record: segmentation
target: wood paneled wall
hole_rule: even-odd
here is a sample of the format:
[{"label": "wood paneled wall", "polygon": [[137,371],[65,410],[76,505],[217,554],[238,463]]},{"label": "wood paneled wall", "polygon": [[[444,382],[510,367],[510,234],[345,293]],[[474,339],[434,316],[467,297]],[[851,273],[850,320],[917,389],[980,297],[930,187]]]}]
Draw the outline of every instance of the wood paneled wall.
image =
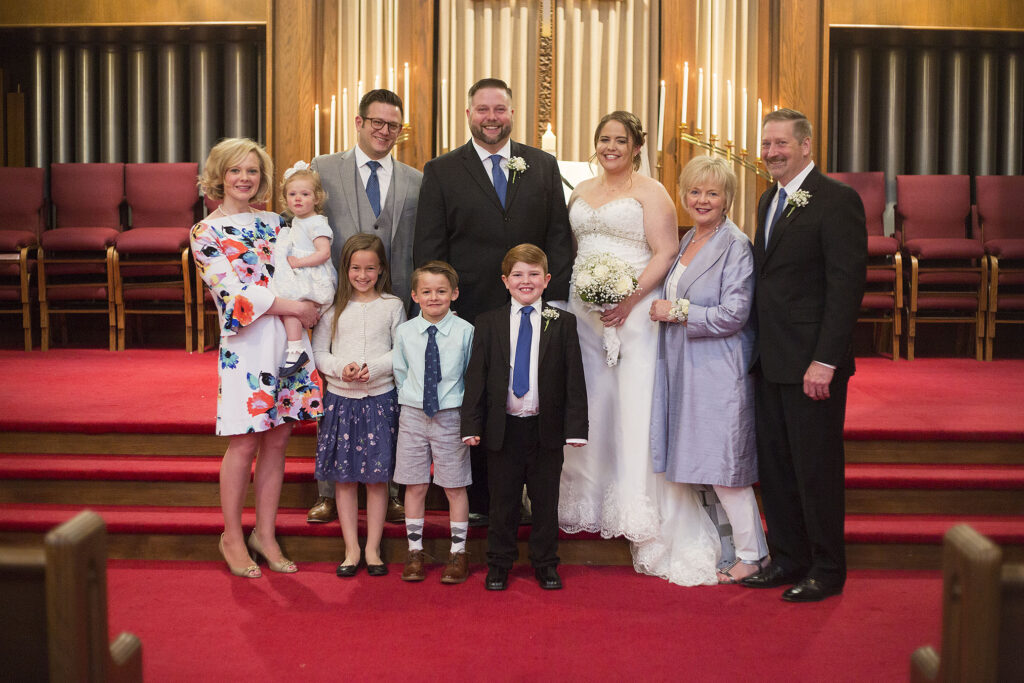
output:
[{"label": "wood paneled wall", "polygon": [[216,23],[263,24],[267,22],[274,0],[257,0],[247,3],[233,2],[229,0],[39,0],[19,2],[12,0],[0,3],[0,26],[55,26],[100,25],[189,24]]}]

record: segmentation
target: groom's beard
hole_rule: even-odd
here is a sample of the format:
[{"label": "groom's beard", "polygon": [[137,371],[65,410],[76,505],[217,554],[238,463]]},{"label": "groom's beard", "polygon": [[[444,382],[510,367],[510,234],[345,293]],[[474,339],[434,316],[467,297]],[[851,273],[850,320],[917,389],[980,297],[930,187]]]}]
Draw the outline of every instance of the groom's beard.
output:
[{"label": "groom's beard", "polygon": [[[489,135],[485,130],[482,125],[470,125],[471,132],[473,137],[482,142],[489,145],[494,145],[502,142],[510,137],[513,123],[509,122],[501,127],[500,132],[494,135]],[[485,121],[484,124],[492,125],[497,122],[489,121]]]}]

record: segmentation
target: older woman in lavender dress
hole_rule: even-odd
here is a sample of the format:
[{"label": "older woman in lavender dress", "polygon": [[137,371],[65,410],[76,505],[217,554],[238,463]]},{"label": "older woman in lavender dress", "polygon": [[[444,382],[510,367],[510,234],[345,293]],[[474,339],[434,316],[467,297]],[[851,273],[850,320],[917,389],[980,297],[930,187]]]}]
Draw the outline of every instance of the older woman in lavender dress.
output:
[{"label": "older woman in lavender dress", "polygon": [[650,318],[660,323],[658,357],[651,436],[654,471],[664,473],[666,497],[670,501],[673,483],[712,485],[731,524],[736,551],[735,562],[719,570],[719,583],[734,583],[760,569],[767,561],[768,550],[752,484],[757,481],[757,457],[754,426],[753,384],[749,372],[756,334],[750,320],[755,276],[751,244],[746,235],[726,216],[735,192],[736,177],[723,159],[701,156],[692,160],[683,170],[679,183],[681,197],[695,225],[682,239],[678,256],[664,283],[663,296],[651,305]]}]

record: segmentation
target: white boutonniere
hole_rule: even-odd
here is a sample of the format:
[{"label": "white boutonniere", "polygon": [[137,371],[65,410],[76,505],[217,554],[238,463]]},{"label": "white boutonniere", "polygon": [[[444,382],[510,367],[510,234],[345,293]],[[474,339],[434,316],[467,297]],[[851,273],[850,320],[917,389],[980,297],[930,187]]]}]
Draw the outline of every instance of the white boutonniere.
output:
[{"label": "white boutonniere", "polygon": [[511,182],[514,183],[516,179],[517,174],[523,174],[529,167],[524,158],[519,156],[512,156],[508,162],[508,169],[512,171]]},{"label": "white boutonniere", "polygon": [[799,189],[792,194],[787,200],[788,212],[786,213],[786,217],[792,214],[795,208],[802,208],[806,206],[812,197],[812,194],[805,190]]},{"label": "white boutonniere", "polygon": [[559,318],[560,314],[558,310],[554,308],[546,308],[541,311],[541,316],[544,321],[543,331],[546,331],[551,321]]}]

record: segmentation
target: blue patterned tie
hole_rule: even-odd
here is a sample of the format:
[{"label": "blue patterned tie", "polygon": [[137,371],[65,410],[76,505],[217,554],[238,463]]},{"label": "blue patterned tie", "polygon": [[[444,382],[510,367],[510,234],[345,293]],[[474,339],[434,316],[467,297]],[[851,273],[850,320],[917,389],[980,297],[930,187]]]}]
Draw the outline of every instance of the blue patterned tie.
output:
[{"label": "blue patterned tie", "polygon": [[522,397],[529,391],[531,349],[532,343],[532,328],[530,316],[534,310],[532,306],[525,306],[520,311],[522,315],[517,342],[515,356],[512,387],[514,395],[518,398]]},{"label": "blue patterned tie", "polygon": [[372,209],[376,217],[379,217],[381,211],[380,196],[380,187],[377,172],[381,165],[378,161],[372,160],[366,163],[370,170],[370,175],[367,181],[365,190]]},{"label": "blue patterned tie", "polygon": [[492,163],[492,178],[495,189],[502,207],[505,207],[507,188],[507,180],[500,164],[503,156],[496,154],[489,156]]},{"label": "blue patterned tie", "polygon": [[767,247],[768,243],[768,239],[771,235],[771,232],[775,227],[781,218],[786,205],[787,194],[784,188],[780,188],[778,194],[778,198],[776,210],[771,221],[766,228],[766,235],[765,246]]},{"label": "blue patterned tie", "polygon": [[432,417],[439,411],[438,384],[441,378],[441,370],[439,350],[436,340],[436,335],[438,331],[436,326],[430,325],[427,329],[428,337],[425,354],[425,366],[423,408],[428,417]]}]

